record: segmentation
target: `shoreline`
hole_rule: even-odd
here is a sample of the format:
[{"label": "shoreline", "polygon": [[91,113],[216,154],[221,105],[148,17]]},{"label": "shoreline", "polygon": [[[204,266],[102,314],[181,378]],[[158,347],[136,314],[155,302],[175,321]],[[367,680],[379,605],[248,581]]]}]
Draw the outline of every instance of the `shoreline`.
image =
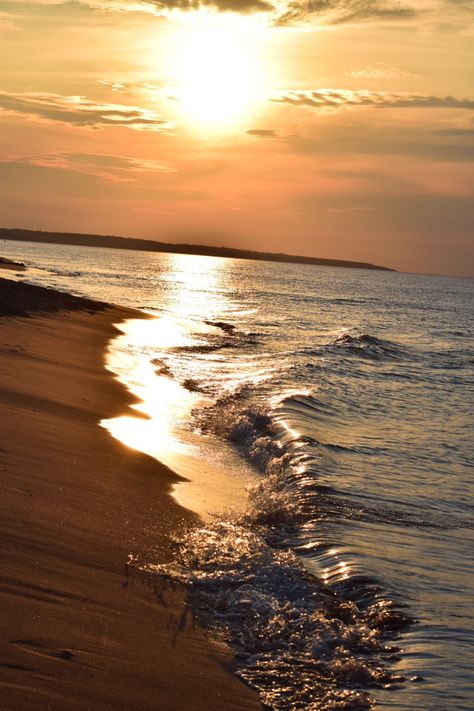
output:
[{"label": "shoreline", "polygon": [[180,477],[154,459],[124,446],[98,425],[101,419],[125,413],[135,400],[104,366],[106,346],[117,331],[115,324],[137,314],[133,311],[0,278],[0,326],[3,336],[0,354],[2,441],[0,445],[0,468],[2,484],[0,549],[4,563],[0,594],[3,609],[0,678],[3,707],[7,711],[20,709],[185,709],[220,710],[261,709],[257,696],[233,675],[231,654],[223,647],[212,643],[194,623],[182,589],[165,585],[159,592],[125,574],[130,553],[161,563],[173,560],[174,537],[198,520],[196,515],[176,504],[169,491]]},{"label": "shoreline", "polygon": [[118,440],[151,456],[178,474],[178,479],[172,486],[171,495],[177,503],[196,514],[205,524],[224,512],[244,513],[248,505],[248,487],[257,481],[255,473],[230,447],[226,454],[224,463],[202,453],[197,441],[196,433],[190,429],[184,434],[176,434],[169,425],[178,421],[191,421],[194,412],[203,408],[202,395],[191,392],[172,373],[162,374],[157,372],[157,367],[144,358],[126,358],[127,343],[141,342],[152,343],[161,336],[155,332],[157,318],[139,312],[138,317],[129,318],[118,326],[120,334],[110,341],[105,359],[106,367],[138,402],[128,415],[105,419],[100,423]]}]

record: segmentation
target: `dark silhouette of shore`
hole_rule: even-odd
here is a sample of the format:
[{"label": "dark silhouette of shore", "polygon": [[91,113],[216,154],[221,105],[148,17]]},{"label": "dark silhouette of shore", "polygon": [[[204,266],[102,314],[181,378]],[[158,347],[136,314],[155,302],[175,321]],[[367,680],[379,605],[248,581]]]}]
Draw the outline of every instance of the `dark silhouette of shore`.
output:
[{"label": "dark silhouette of shore", "polygon": [[123,249],[158,252],[222,257],[266,261],[339,267],[391,271],[396,271],[386,267],[364,262],[322,258],[247,250],[227,247],[216,247],[204,245],[166,243],[136,238],[87,234],[36,231],[16,228],[0,228],[0,239],[55,244],[65,244],[78,246]]}]

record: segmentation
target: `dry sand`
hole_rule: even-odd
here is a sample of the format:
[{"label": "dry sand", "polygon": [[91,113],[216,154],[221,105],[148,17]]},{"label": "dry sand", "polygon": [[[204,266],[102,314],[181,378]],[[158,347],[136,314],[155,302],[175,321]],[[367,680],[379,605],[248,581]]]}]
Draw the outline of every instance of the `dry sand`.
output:
[{"label": "dry sand", "polygon": [[167,561],[173,557],[172,535],[194,521],[194,516],[172,500],[168,492],[177,475],[153,459],[124,447],[97,424],[102,418],[124,413],[132,399],[102,366],[107,341],[116,333],[113,324],[129,316],[128,312],[52,291],[0,279],[0,480],[0,554],[2,563],[0,586],[0,706],[1,710],[140,709],[203,711],[260,709],[258,698],[233,675],[227,650],[211,642],[193,622],[182,591],[162,586],[160,601],[147,583],[126,576],[125,566],[129,553],[141,553],[146,560]]}]

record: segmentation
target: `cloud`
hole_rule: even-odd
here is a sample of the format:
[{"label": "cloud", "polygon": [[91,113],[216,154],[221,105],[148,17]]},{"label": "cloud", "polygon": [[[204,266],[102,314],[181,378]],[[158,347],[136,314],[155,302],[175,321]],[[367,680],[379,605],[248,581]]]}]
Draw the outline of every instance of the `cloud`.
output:
[{"label": "cloud", "polygon": [[419,17],[453,20],[457,16],[464,18],[474,10],[474,0],[6,0],[4,4],[6,9],[14,9],[37,8],[40,12],[45,5],[62,11],[62,6],[69,12],[81,12],[84,8],[106,13],[148,14],[158,17],[165,17],[181,12],[194,12],[204,9],[219,12],[232,12],[246,15],[256,13],[266,13],[270,23],[276,26],[287,26],[313,23],[319,25],[356,24],[381,21],[407,21]]},{"label": "cloud", "polygon": [[82,96],[65,96],[48,93],[22,93],[0,92],[0,108],[7,112],[29,116],[41,120],[51,122],[59,122],[76,126],[98,128],[110,126],[121,126],[137,130],[164,131],[173,128],[172,124],[160,118],[155,112],[139,107],[117,104],[103,104],[92,101]]},{"label": "cloud", "polygon": [[175,216],[179,214],[179,213],[175,211],[165,210],[159,210],[154,208],[144,207],[131,207],[132,211],[146,213],[156,214],[162,216]]},{"label": "cloud", "polygon": [[158,15],[162,15],[174,10],[187,11],[198,10],[205,7],[223,12],[234,12],[244,14],[260,12],[270,13],[274,18],[274,24],[279,25],[293,24],[316,18],[327,24],[333,24],[363,20],[388,19],[403,19],[410,18],[418,14],[415,3],[406,6],[397,0],[295,0],[291,1],[267,0],[82,0],[89,5],[96,8],[129,11],[143,11]]},{"label": "cloud", "polygon": [[417,75],[405,69],[395,66],[387,66],[379,62],[374,65],[365,67],[348,72],[348,76],[359,79],[370,80],[390,80],[406,78],[415,78]]},{"label": "cloud", "polygon": [[[405,120],[402,108],[399,115],[393,110],[390,114],[377,115],[374,123],[374,108],[358,115],[357,120],[342,111],[328,114],[325,110],[308,108],[306,118],[301,116],[302,110],[297,111],[298,133],[278,134],[276,138],[254,136],[253,140],[259,140],[268,143],[274,153],[301,155],[313,161],[312,156],[320,156],[321,164],[328,165],[331,159],[340,160],[340,156],[349,156],[352,161],[371,156],[389,156],[415,159],[420,164],[425,161],[443,163],[467,164],[474,160],[473,125],[469,123],[470,111],[436,111],[418,110],[424,113],[413,118],[415,111],[411,108],[409,120]],[[320,120],[315,120],[314,111],[321,116]]]},{"label": "cloud", "polygon": [[405,5],[397,1],[385,0],[295,0],[288,3],[285,10],[278,17],[275,24],[280,25],[286,25],[298,23],[317,18],[325,24],[336,24],[360,21],[377,20],[387,20],[410,19],[419,13],[414,6]]},{"label": "cloud", "polygon": [[[346,207],[327,207],[323,208],[326,212],[333,213],[363,212],[372,212],[376,210],[375,206],[361,205],[350,205]],[[322,208],[315,207],[315,209],[320,209]]]},{"label": "cloud", "polygon": [[277,102],[298,106],[305,106],[317,109],[342,110],[349,108],[363,108],[367,107],[382,108],[425,108],[474,109],[474,99],[464,98],[458,98],[450,96],[443,97],[410,93],[401,93],[374,91],[355,91],[339,89],[316,89],[318,90],[294,91],[284,91],[270,100]]},{"label": "cloud", "polygon": [[259,12],[274,12],[275,8],[273,4],[264,0],[82,0],[83,3],[95,9],[114,11],[144,12],[158,16],[166,15],[174,11],[180,11],[185,12],[196,11],[202,8],[207,8],[223,12],[234,12],[242,14],[249,14]]},{"label": "cloud", "polygon": [[12,164],[73,172],[96,177],[105,182],[120,184],[135,182],[137,178],[144,174],[161,173],[172,173],[177,171],[170,163],[146,159],[100,154],[54,153],[29,156],[17,156],[9,157],[1,161],[4,164]]},{"label": "cloud", "polygon": [[18,17],[16,14],[2,11],[0,11],[0,32],[15,31],[15,32],[23,30],[17,23]]},{"label": "cloud", "polygon": [[467,10],[474,11],[474,0],[445,0],[445,4],[452,6],[459,7]]},{"label": "cloud", "polygon": [[[177,11],[186,12],[199,10],[203,8],[220,12],[233,12],[241,14],[267,13],[275,25],[287,25],[315,19],[324,24],[333,24],[363,20],[390,19],[401,19],[410,18],[417,14],[415,0],[410,0],[414,5],[405,5],[399,0],[79,0],[76,5],[102,11],[115,12],[146,13],[157,16],[165,16]],[[71,6],[66,0],[36,0],[36,5]],[[25,0],[14,1],[10,0],[10,4],[26,5]]]},{"label": "cloud", "polygon": [[334,160],[338,156],[357,156],[361,158],[365,156],[388,156],[399,157],[446,163],[468,164],[474,161],[474,144],[471,136],[443,136],[442,140],[437,140],[437,134],[423,125],[411,130],[404,126],[389,125],[384,128],[380,127],[374,131],[373,126],[365,125],[357,127],[349,125],[345,126],[326,127],[316,135],[311,135],[294,140],[291,145],[292,151],[305,155],[332,156]]},{"label": "cloud", "polygon": [[446,129],[439,129],[433,132],[436,134],[441,135],[460,137],[474,137],[474,129],[466,128],[448,128]]},{"label": "cloud", "polygon": [[270,139],[287,143],[293,140],[300,138],[299,134],[290,133],[286,134],[272,129],[257,128],[255,129],[250,129],[246,131],[246,134],[252,137],[262,139]]},{"label": "cloud", "polygon": [[275,138],[279,136],[275,130],[267,129],[251,129],[246,131],[247,134],[253,136],[263,138]]},{"label": "cloud", "polygon": [[403,19],[410,18],[418,14],[415,6],[404,5],[397,0],[247,0],[82,0],[91,6],[102,9],[111,9],[127,11],[143,11],[158,15],[163,15],[175,10],[192,11],[207,8],[223,12],[233,12],[244,14],[263,12],[271,14],[274,25],[280,26],[302,22],[313,19],[317,19],[326,24],[333,24],[363,20],[388,19]]},{"label": "cloud", "polygon": [[242,14],[265,13],[271,25],[286,26],[314,23],[318,25],[356,24],[380,21],[401,21],[423,16],[427,18],[444,16],[452,18],[457,15],[462,16],[474,9],[474,0],[75,0],[16,0],[7,0],[7,7],[57,7],[60,11],[62,6],[71,12],[87,8],[104,13],[136,13],[147,14],[159,17],[166,17],[179,12],[194,12],[204,9],[219,12],[231,12]]},{"label": "cloud", "polygon": [[129,81],[121,81],[105,79],[101,79],[97,81],[102,86],[109,89],[113,92],[116,93],[132,95],[142,95],[155,93],[161,90],[164,87],[157,84],[151,84],[147,82],[137,81],[133,82]]}]

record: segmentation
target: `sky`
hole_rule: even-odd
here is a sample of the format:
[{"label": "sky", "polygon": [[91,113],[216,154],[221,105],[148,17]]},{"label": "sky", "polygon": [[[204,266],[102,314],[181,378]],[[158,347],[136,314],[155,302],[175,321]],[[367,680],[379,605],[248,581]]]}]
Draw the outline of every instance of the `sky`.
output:
[{"label": "sky", "polygon": [[371,262],[406,271],[474,276],[474,0],[61,0],[3,0],[0,9],[1,47],[0,226],[130,236],[169,242],[187,242]]}]

